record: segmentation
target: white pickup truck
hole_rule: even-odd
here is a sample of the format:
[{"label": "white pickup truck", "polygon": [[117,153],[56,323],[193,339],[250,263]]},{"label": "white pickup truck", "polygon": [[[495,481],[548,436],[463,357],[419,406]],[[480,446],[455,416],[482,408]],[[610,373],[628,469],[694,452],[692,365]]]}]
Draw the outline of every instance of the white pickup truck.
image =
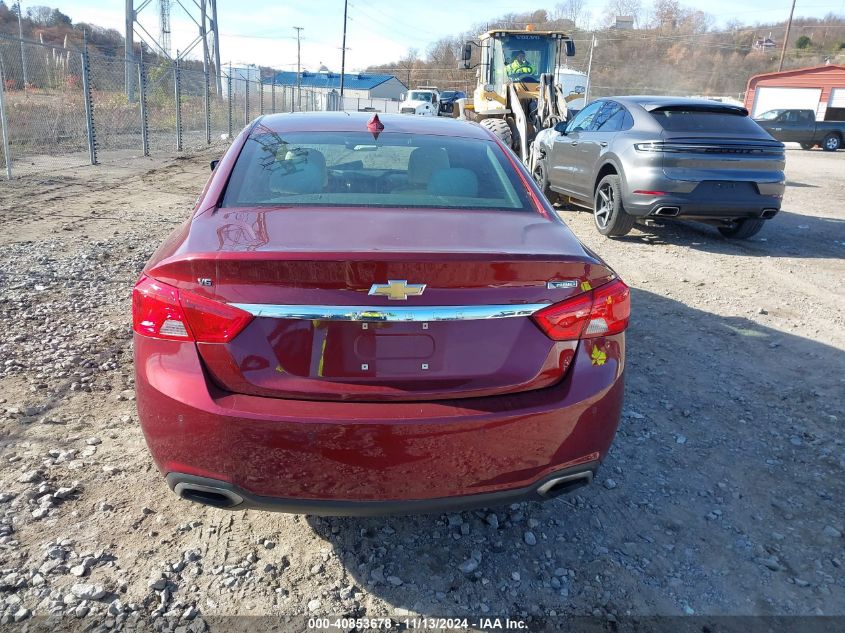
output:
[{"label": "white pickup truck", "polygon": [[402,114],[411,114],[425,116],[438,116],[440,99],[439,92],[436,88],[426,87],[411,90],[404,96],[402,101],[399,106],[399,112]]}]

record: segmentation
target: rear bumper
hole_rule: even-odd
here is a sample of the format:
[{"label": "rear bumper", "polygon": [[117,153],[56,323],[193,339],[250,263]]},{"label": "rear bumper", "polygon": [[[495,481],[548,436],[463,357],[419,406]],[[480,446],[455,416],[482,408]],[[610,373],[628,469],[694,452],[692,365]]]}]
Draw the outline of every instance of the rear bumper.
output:
[{"label": "rear bumper", "polygon": [[166,477],[167,483],[176,494],[187,500],[225,509],[236,510],[250,509],[325,516],[371,516],[437,513],[500,506],[527,501],[544,501],[573,491],[592,482],[599,465],[597,461],[553,473],[528,486],[485,493],[426,499],[372,501],[349,500],[284,498],[255,495],[229,482],[193,475],[171,472]]},{"label": "rear bumper", "polygon": [[[772,196],[760,196],[751,200],[702,198],[692,194],[674,194],[669,196],[657,196],[653,197],[632,195],[630,200],[623,203],[627,213],[639,217],[673,217],[702,220],[707,219],[721,219],[728,220],[742,218],[756,218],[771,219],[779,212],[782,200]],[[646,200],[636,200],[642,196]]]},{"label": "rear bumper", "polygon": [[[780,210],[784,188],[783,183],[769,182],[761,183],[750,181],[709,181],[691,182],[659,178],[644,183],[628,183],[623,199],[626,212],[637,217],[658,216],[698,219],[718,219],[729,220],[743,218],[759,218],[770,219]],[[668,192],[664,195],[635,194],[636,190]]]},{"label": "rear bumper", "polygon": [[[623,398],[624,334],[581,343],[565,378],[553,387],[515,394],[448,401],[375,403],[290,400],[228,393],[216,388],[207,377],[194,345],[135,336],[137,406],[142,428],[154,460],[171,485],[197,483],[228,490],[243,499],[233,508],[258,508],[317,514],[367,514],[410,513],[493,505],[525,499],[541,499],[540,486],[557,476],[575,475],[579,484],[589,480],[610,446],[618,424]],[[604,354],[596,365],[594,346]]]}]

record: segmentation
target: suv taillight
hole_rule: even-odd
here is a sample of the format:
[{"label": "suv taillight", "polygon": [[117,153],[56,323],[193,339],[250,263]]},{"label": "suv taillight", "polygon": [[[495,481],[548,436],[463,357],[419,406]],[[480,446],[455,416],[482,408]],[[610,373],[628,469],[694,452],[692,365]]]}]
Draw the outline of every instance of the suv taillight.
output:
[{"label": "suv taillight", "polygon": [[630,289],[622,281],[617,279],[596,289],[542,309],[533,315],[535,322],[552,340],[577,340],[583,338],[592,338],[620,333],[627,328],[630,315]]},{"label": "suv taillight", "polygon": [[224,343],[231,340],[246,327],[253,317],[245,311],[171,286],[142,275],[133,290],[133,328],[136,333],[148,337],[172,340],[204,342],[209,343]]}]

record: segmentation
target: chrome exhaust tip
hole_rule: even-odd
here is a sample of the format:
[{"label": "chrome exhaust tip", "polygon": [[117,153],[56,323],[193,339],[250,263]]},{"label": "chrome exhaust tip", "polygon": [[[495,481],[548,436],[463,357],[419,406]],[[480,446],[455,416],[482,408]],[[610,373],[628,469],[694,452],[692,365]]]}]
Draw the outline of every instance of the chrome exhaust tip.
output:
[{"label": "chrome exhaust tip", "polygon": [[593,479],[593,474],[592,470],[553,478],[545,482],[537,488],[537,493],[541,496],[548,499],[564,494],[591,483]]},{"label": "chrome exhaust tip", "polygon": [[679,215],[680,211],[679,207],[673,206],[663,206],[655,210],[652,215],[663,217],[674,217]]},{"label": "chrome exhaust tip", "polygon": [[178,482],[173,488],[174,492],[183,499],[218,508],[232,508],[239,505],[244,501],[242,497],[231,490],[214,486],[203,485],[187,482]]},{"label": "chrome exhaust tip", "polygon": [[770,219],[774,217],[778,212],[778,210],[776,209],[765,209],[761,212],[760,217],[762,219]]}]

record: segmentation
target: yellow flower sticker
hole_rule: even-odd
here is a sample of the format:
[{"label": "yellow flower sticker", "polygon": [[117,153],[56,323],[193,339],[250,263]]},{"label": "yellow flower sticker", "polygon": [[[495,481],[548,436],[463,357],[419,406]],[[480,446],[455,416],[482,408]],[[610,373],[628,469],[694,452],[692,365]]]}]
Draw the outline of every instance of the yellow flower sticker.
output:
[{"label": "yellow flower sticker", "polygon": [[593,365],[598,366],[604,365],[607,359],[606,353],[594,345],[592,350],[591,357],[591,361]]},{"label": "yellow flower sticker", "polygon": [[583,292],[586,292],[592,289],[592,287],[589,281],[585,281],[581,283],[581,288]]}]

